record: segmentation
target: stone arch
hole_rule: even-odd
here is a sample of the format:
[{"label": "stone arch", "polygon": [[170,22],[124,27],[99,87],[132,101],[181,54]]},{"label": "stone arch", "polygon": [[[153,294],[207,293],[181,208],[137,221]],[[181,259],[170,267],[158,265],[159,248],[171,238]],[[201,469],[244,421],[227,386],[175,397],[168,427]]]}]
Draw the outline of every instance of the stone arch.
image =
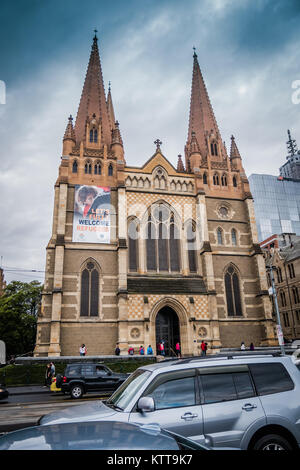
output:
[{"label": "stone arch", "polygon": [[[157,324],[157,317],[159,313],[165,308],[172,309],[173,313],[177,316],[179,331],[178,330],[179,339],[181,344],[181,348],[182,354],[191,354],[192,350],[192,341],[190,337],[189,330],[189,326],[188,313],[186,309],[182,303],[176,299],[172,297],[165,297],[165,298],[158,300],[152,307],[149,318],[150,322],[150,344],[152,344],[155,348],[157,343],[156,343],[159,338],[157,338],[157,330],[156,332]],[[174,335],[175,333],[174,329],[173,331]]]},{"label": "stone arch", "polygon": [[172,308],[174,310],[178,317],[180,324],[180,326],[185,325],[187,325],[188,321],[188,315],[186,309],[181,302],[180,302],[172,297],[165,297],[165,298],[158,300],[152,307],[149,318],[151,323],[152,322],[155,324],[156,317],[158,313],[162,308],[167,306]]},{"label": "stone arch", "polygon": [[[100,265],[93,257],[89,257],[81,263],[79,271],[79,309],[78,313],[80,319],[89,318],[97,318],[101,317],[102,307],[103,277],[103,273]],[[97,293],[97,300],[94,296],[95,290]],[[97,311],[96,315],[95,307]]]}]

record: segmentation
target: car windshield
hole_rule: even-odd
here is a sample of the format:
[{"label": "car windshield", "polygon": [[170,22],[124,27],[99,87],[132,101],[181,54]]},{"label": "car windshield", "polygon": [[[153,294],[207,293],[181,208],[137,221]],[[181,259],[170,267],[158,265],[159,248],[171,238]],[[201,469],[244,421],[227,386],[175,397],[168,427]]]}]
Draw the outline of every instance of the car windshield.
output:
[{"label": "car windshield", "polygon": [[124,410],[140,388],[142,387],[151,374],[151,372],[142,369],[138,369],[132,374],[128,378],[116,391],[111,397],[107,400],[106,405],[114,407],[118,409]]}]

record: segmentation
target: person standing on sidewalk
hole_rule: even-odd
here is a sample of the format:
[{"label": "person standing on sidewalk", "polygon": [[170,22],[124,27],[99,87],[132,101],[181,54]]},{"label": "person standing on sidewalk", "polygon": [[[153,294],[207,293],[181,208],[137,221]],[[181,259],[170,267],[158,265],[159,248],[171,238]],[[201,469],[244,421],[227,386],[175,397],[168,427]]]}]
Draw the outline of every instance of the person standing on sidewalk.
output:
[{"label": "person standing on sidewalk", "polygon": [[202,356],[206,356],[206,351],[207,347],[205,342],[203,341],[205,340],[202,340],[201,345],[201,354]]},{"label": "person standing on sidewalk", "polygon": [[181,349],[180,344],[181,343],[177,342],[175,347],[176,351],[177,357],[181,357]]},{"label": "person standing on sidewalk", "polygon": [[79,350],[80,354],[80,356],[85,356],[87,352],[87,350],[85,344],[82,344]]},{"label": "person standing on sidewalk", "polygon": [[50,363],[48,363],[46,368],[45,377],[45,386],[50,386],[51,384],[51,367]]},{"label": "person standing on sidewalk", "polygon": [[55,376],[55,366],[53,362],[51,362],[50,365],[51,374],[51,378]]}]

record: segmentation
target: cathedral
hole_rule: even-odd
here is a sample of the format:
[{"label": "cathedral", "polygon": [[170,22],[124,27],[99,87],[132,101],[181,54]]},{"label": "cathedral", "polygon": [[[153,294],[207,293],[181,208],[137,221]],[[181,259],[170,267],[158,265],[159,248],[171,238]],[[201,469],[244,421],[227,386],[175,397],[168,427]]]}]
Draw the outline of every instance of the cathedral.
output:
[{"label": "cathedral", "polygon": [[201,342],[206,342],[210,353],[219,352],[220,348],[239,347],[242,341],[260,346],[272,346],[277,344],[265,270],[264,258],[258,242],[252,197],[239,150],[233,135],[229,155],[222,139],[195,51],[193,57],[193,70],[187,139],[183,157],[179,155],[176,169],[168,160],[161,149],[162,143],[158,138],[154,142],[154,154],[146,156],[143,166],[127,166],[120,126],[116,119],[111,90],[105,93],[98,41],[95,34],[75,123],[69,116],[63,140],[62,153],[55,189],[52,234],[46,249],[45,281],[38,321],[35,356],[63,356],[78,355],[81,343],[86,345],[88,355],[112,355],[117,342],[123,355],[127,355],[131,345],[137,353],[140,346],[152,346],[155,355],[159,341],[164,341],[166,355],[174,355],[176,342],[180,342],[183,356],[199,355]]}]

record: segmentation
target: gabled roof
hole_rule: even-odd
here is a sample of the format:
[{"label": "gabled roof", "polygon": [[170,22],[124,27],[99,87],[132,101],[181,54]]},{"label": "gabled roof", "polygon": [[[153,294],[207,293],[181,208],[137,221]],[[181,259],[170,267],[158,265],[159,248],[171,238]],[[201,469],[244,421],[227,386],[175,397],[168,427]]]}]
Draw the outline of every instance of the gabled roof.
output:
[{"label": "gabled roof", "polygon": [[136,167],[126,166],[124,170],[127,171],[133,170],[139,172],[148,173],[152,173],[155,167],[160,166],[162,166],[166,171],[169,175],[176,175],[176,176],[180,175],[187,176],[187,174],[185,173],[179,173],[175,168],[159,150],[158,149],[153,156],[149,158],[147,162],[141,167]]}]

